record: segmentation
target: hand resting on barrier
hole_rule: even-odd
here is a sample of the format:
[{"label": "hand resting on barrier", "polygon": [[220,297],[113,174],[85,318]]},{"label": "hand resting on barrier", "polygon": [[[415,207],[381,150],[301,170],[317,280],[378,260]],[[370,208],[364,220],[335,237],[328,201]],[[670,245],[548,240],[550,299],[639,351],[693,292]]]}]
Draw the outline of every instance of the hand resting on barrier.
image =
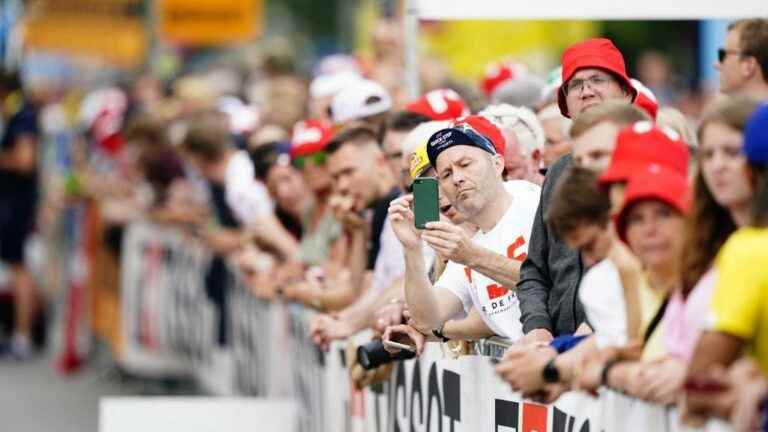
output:
[{"label": "hand resting on barrier", "polygon": [[527,397],[534,395],[543,390],[546,385],[542,372],[547,363],[557,356],[557,351],[545,342],[533,342],[531,343],[518,343],[509,348],[496,369],[497,374],[510,384],[513,390],[521,392]]},{"label": "hand resting on barrier", "polygon": [[354,332],[352,325],[347,321],[332,315],[326,314],[321,314],[314,317],[310,324],[310,331],[313,341],[324,350],[328,350],[329,343],[334,340],[344,339],[352,335]]}]

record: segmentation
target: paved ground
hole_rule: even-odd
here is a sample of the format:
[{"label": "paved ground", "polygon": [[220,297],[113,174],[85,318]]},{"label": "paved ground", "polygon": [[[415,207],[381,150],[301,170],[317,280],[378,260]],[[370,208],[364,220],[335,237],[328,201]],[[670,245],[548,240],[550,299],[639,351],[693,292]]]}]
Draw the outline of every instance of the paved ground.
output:
[{"label": "paved ground", "polygon": [[0,358],[0,421],[3,431],[18,432],[98,432],[98,401],[101,396],[126,395],[194,394],[195,390],[188,387],[174,387],[169,390],[168,384],[143,382],[120,375],[110,368],[91,366],[76,374],[65,377],[60,375],[52,368],[48,359],[40,358],[28,363],[19,363]]},{"label": "paved ground", "polygon": [[29,363],[19,363],[6,360],[0,361],[0,416],[5,430],[24,432],[45,432],[49,431],[70,432],[96,432],[98,428],[98,401],[100,396],[126,394],[118,381],[101,379],[92,367],[70,377],[63,377],[55,372],[47,359],[41,358]]}]

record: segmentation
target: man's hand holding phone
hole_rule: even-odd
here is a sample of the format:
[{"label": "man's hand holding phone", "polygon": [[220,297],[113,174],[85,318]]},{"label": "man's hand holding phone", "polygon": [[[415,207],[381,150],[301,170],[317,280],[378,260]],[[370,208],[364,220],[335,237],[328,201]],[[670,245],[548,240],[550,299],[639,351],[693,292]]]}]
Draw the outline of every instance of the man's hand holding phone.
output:
[{"label": "man's hand holding phone", "polygon": [[415,328],[406,324],[391,326],[386,329],[382,337],[382,342],[386,350],[392,354],[396,354],[401,350],[408,350],[414,352],[419,356],[423,352],[424,346],[427,339],[425,335],[421,333]]},{"label": "man's hand holding phone", "polygon": [[391,201],[389,208],[388,213],[393,230],[399,240],[406,250],[419,248],[421,245],[421,239],[419,230],[415,227],[414,220],[414,214],[411,208],[414,199],[413,195],[407,195]]},{"label": "man's hand holding phone", "polygon": [[473,259],[479,255],[474,250],[475,245],[464,229],[447,221],[438,221],[426,223],[426,229],[422,234],[422,238],[433,250],[446,259],[470,267],[474,267]]}]

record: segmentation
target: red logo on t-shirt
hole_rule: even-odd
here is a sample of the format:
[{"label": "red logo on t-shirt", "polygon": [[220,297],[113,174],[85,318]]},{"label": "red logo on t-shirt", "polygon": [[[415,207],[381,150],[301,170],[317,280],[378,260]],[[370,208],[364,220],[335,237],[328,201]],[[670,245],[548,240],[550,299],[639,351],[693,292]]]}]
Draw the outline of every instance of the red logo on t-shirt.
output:
[{"label": "red logo on t-shirt", "polygon": [[506,295],[509,291],[509,289],[495,284],[487,285],[486,289],[490,300]]},{"label": "red logo on t-shirt", "polygon": [[508,258],[516,260],[521,262],[525,260],[528,254],[524,252],[517,254],[517,250],[524,246],[526,242],[523,236],[519,236],[507,249],[507,254]]}]

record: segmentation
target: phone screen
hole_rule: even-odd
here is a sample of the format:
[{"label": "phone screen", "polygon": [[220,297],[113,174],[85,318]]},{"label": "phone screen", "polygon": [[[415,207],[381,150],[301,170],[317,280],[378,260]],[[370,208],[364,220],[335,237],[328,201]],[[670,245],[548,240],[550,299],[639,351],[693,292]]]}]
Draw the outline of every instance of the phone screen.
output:
[{"label": "phone screen", "polygon": [[417,229],[424,229],[426,223],[430,222],[439,221],[438,185],[436,179],[431,177],[419,177],[414,180],[413,187],[414,202],[413,206],[415,225]]}]

